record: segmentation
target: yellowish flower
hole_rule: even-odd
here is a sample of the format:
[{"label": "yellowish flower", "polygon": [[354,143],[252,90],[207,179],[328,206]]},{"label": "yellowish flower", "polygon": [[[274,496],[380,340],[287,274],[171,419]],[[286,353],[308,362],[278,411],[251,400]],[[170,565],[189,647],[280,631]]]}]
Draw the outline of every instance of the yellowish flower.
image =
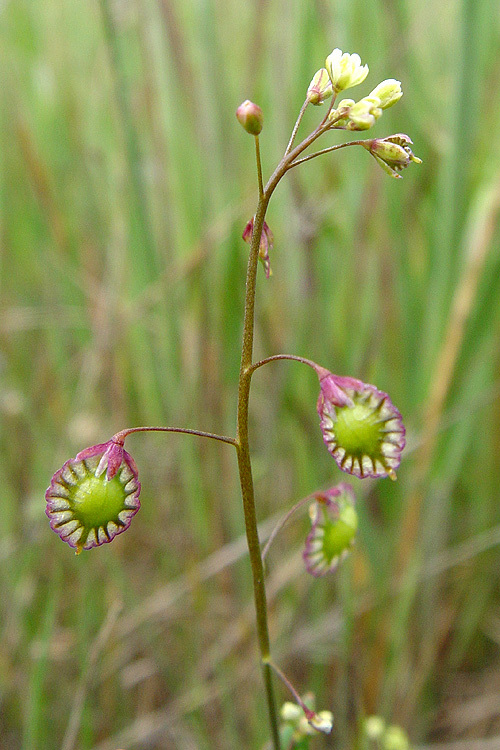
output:
[{"label": "yellowish flower", "polygon": [[326,60],[325,66],[328,72],[333,88],[337,93],[348,88],[358,85],[365,79],[368,73],[369,69],[367,65],[362,65],[360,57],[358,54],[343,53],[340,49],[335,48]]},{"label": "yellowish flower", "polygon": [[403,94],[400,81],[393,79],[386,79],[375,87],[368,97],[370,99],[378,99],[380,108],[384,110],[392,106],[399,101]]}]

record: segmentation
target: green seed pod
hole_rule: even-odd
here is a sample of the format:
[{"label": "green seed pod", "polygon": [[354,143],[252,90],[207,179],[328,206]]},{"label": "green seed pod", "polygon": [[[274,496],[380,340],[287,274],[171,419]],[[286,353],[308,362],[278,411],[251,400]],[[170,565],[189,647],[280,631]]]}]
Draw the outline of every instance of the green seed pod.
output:
[{"label": "green seed pod", "polygon": [[88,549],[108,542],[128,528],[132,518],[140,508],[139,494],[140,486],[136,464],[133,459],[123,448],[123,443],[111,440],[107,443],[90,447],[81,452],[74,458],[68,460],[54,475],[46,492],[46,512],[52,529],[79,554],[84,549]]}]

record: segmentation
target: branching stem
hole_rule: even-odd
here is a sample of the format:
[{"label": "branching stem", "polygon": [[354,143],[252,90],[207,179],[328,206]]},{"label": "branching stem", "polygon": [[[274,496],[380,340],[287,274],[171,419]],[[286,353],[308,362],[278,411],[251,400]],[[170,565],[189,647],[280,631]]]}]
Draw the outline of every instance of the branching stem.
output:
[{"label": "branching stem", "polygon": [[314,716],[314,711],[308,708],[302,699],[293,685],[280,668],[271,660],[269,660],[268,663],[270,667],[276,674],[282,682],[287,688],[290,692],[297,703],[301,707],[305,714],[308,719]]},{"label": "branching stem", "polygon": [[266,593],[264,582],[264,569],[258,533],[248,431],[248,418],[251,377],[255,369],[270,361],[277,359],[297,360],[316,368],[312,361],[291,355],[275,355],[254,365],[252,361],[254,333],[256,280],[261,237],[266,213],[271,196],[281,179],[296,159],[318,138],[332,126],[328,118],[329,109],[321,124],[296,147],[292,148],[294,138],[303,114],[301,110],[286,152],[265,186],[262,185],[259,144],[256,137],[256,153],[259,178],[259,200],[254,219],[247,270],[244,318],[240,369],[238,387],[236,446],[247,541],[252,572],[256,617],[257,635],[261,658],[271,732],[273,750],[281,750],[277,713],[272,680],[272,669],[283,679],[282,675],[271,662]]},{"label": "branching stem", "polygon": [[297,160],[290,164],[289,168],[291,168],[324,154],[339,150],[351,146],[355,146],[360,145],[364,142],[361,140],[353,141],[335,145],[321,150],[314,153],[301,158]]},{"label": "branching stem", "polygon": [[307,365],[316,371],[318,366],[317,364],[310,360],[296,355],[284,354],[279,354],[277,355],[273,355],[257,362],[251,365],[249,369],[249,373],[252,374],[256,370],[264,365],[274,361],[285,360],[297,361]]},{"label": "branching stem", "polygon": [[294,505],[278,522],[271,533],[262,552],[262,560],[264,561],[271,545],[277,535],[294,513],[298,510],[306,503],[314,499],[314,495],[310,495],[303,498]]},{"label": "branching stem", "polygon": [[261,657],[273,746],[274,750],[281,750],[276,705],[272,682],[272,675],[267,661],[270,656],[270,646],[263,564],[260,551],[248,434],[248,415],[254,328],[254,314],[257,268],[261,234],[270,194],[263,193],[260,197],[255,217],[247,270],[245,306],[241,362],[238,389],[237,422],[237,453],[247,541],[252,572],[258,641]]},{"label": "branching stem", "polygon": [[291,136],[284,154],[285,157],[290,151],[293,146],[297,132],[301,122],[306,109],[309,103],[309,99],[307,97],[302,106],[293,129]]}]

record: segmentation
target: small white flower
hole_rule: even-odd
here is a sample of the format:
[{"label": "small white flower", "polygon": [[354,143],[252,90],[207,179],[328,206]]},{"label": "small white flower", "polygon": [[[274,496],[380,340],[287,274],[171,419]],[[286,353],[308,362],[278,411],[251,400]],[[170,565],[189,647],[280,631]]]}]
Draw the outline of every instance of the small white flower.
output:
[{"label": "small white flower", "polygon": [[309,724],[316,730],[328,734],[331,732],[333,725],[333,714],[329,711],[321,711],[313,715],[313,717],[309,719]]},{"label": "small white flower", "polygon": [[306,694],[303,700],[299,699],[300,705],[289,702],[284,703],[280,712],[281,717],[293,730],[293,739],[297,742],[306,737],[313,736],[319,731],[327,734],[331,732],[333,724],[333,714],[329,711],[322,711],[316,712],[314,709],[315,700],[313,694]]},{"label": "small white flower", "polygon": [[365,732],[367,737],[372,740],[377,740],[381,738],[384,733],[385,729],[385,722],[383,718],[375,715],[366,718],[365,723]]},{"label": "small white flower", "polygon": [[384,110],[392,106],[399,101],[403,94],[400,81],[393,79],[386,79],[379,84],[369,95],[369,99],[379,99],[379,107]]},{"label": "small white flower", "polygon": [[285,702],[282,707],[280,712],[282,720],[288,722],[295,723],[302,717],[303,713],[301,707],[294,703],[290,702]]},{"label": "small white flower", "polygon": [[359,84],[366,78],[369,70],[367,65],[361,65],[361,60],[358,54],[343,53],[340,49],[337,48],[327,57],[325,65],[334,89],[337,93],[343,90]]}]

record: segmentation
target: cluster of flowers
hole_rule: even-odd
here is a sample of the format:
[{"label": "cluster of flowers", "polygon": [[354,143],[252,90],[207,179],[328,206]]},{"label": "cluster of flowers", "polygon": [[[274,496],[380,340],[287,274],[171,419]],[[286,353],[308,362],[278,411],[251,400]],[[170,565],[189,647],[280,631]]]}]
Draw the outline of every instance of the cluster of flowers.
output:
[{"label": "cluster of flowers", "polygon": [[315,698],[310,692],[300,700],[300,704],[289,702],[284,703],[281,709],[280,713],[282,724],[280,732],[282,743],[284,747],[296,747],[308,737],[316,735],[317,731],[328,735],[331,732],[333,724],[333,714],[329,711],[322,711],[316,712],[315,707]]},{"label": "cluster of flowers", "polygon": [[[375,87],[369,94],[358,101],[351,99],[343,99],[327,114],[331,129],[341,129],[353,131],[362,131],[371,128],[382,115],[383,111],[391,107],[399,101],[403,94],[400,81],[393,79],[386,79]],[[316,72],[308,88],[307,98],[310,103],[318,105],[344,90],[364,82],[369,70],[367,65],[362,65],[359,55],[344,53],[339,49],[335,49],[326,59],[325,67]],[[398,134],[385,138],[368,140],[361,143],[376,159],[382,168],[390,175],[397,178],[402,176],[398,173],[412,162],[421,163],[420,159],[414,155],[410,147],[411,140],[406,134]]]},{"label": "cluster of flowers", "polygon": [[[363,131],[372,127],[382,115],[384,111],[397,103],[403,95],[401,82],[395,79],[386,79],[379,84],[366,96],[357,101],[353,99],[343,99],[334,107],[335,99],[339,93],[362,83],[368,75],[369,69],[367,64],[363,65],[358,54],[344,53],[337,48],[326,58],[325,67],[318,70],[313,77],[307,91],[306,102],[317,106],[333,97],[327,117],[327,129],[339,129],[351,131]],[[401,178],[400,172],[412,163],[422,163],[411,149],[412,141],[410,137],[402,132],[387,137],[362,140],[357,143],[368,151],[386,173],[395,178]],[[261,108],[247,99],[236,110],[237,119],[248,133],[257,137],[263,128],[263,114]],[[264,221],[259,250],[259,258],[263,264],[267,279],[271,274],[269,251],[273,246],[273,234]],[[253,231],[253,218],[247,224],[241,237],[250,245]]]}]

